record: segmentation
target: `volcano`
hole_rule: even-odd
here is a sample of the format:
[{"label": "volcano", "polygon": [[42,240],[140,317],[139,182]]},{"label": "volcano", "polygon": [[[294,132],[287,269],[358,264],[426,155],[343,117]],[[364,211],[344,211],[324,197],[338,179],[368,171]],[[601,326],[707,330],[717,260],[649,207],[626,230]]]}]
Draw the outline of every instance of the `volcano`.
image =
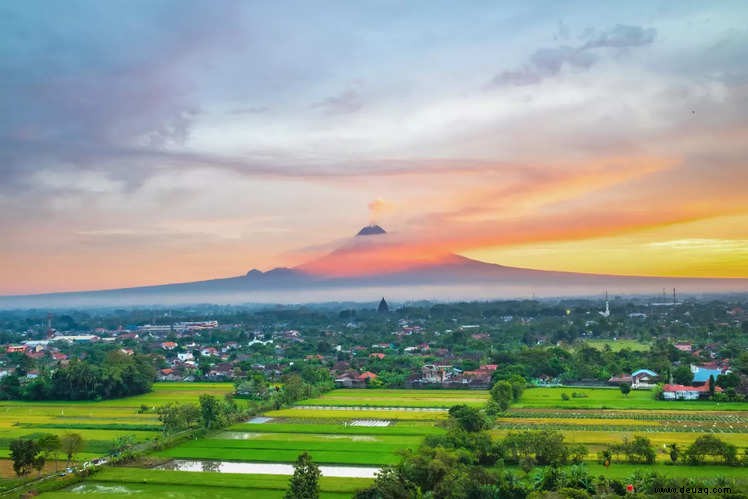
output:
[{"label": "volcano", "polygon": [[364,236],[373,235],[386,234],[386,231],[380,226],[375,224],[371,224],[364,227],[358,232],[356,236]]},{"label": "volcano", "polygon": [[482,262],[444,251],[403,243],[401,238],[387,232],[381,226],[373,224],[364,227],[332,252],[292,268],[280,267],[264,272],[254,268],[241,276],[183,283],[109,290],[0,297],[0,308],[108,306],[207,303],[295,303],[333,301],[374,301],[383,296],[396,300],[415,300],[420,299],[449,300],[515,298],[534,296],[583,296],[598,295],[604,288],[619,294],[658,294],[662,288],[676,288],[682,293],[748,292],[748,279],[669,278],[590,274],[527,269]]}]

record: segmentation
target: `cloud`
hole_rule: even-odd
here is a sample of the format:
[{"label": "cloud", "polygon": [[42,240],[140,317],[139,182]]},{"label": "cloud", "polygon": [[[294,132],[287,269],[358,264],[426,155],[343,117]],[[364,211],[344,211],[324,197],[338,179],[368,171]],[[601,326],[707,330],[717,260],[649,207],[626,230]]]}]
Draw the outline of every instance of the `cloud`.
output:
[{"label": "cloud", "polygon": [[[522,86],[537,84],[548,78],[558,75],[566,67],[578,70],[587,70],[597,63],[600,57],[595,49],[610,48],[626,48],[639,47],[653,43],[657,31],[653,28],[644,28],[637,26],[618,25],[608,30],[596,33],[592,31],[586,35],[591,39],[579,46],[564,46],[538,49],[530,56],[530,60],[518,69],[502,71],[493,78],[491,82],[493,86],[509,85]],[[561,24],[559,30],[563,34],[565,26]]]},{"label": "cloud", "polygon": [[251,106],[245,107],[237,108],[230,110],[228,114],[235,115],[245,115],[262,114],[266,113],[271,110],[268,106]]},{"label": "cloud", "polygon": [[[203,2],[195,2],[187,6],[166,2],[161,4],[141,4],[142,11],[125,6],[110,6],[110,10],[86,8],[78,4],[50,6],[41,9],[6,6],[12,12],[0,17],[0,28],[4,38],[0,48],[0,74],[13,75],[3,81],[3,97],[0,102],[0,185],[17,184],[32,169],[63,167],[129,169],[116,164],[123,150],[144,149],[158,150],[185,143],[201,108],[189,79],[181,77],[184,67],[193,63],[197,54],[205,54],[225,45],[238,27],[232,16],[234,8],[227,6],[219,8]],[[75,12],[61,12],[69,7]]]},{"label": "cloud", "polygon": [[657,32],[655,28],[645,28],[640,26],[622,25],[618,25],[606,31],[592,34],[591,38],[580,48],[585,50],[599,48],[624,48],[637,47],[652,44],[656,38]]},{"label": "cloud", "polygon": [[327,98],[321,101],[312,104],[312,108],[318,108],[322,110],[327,114],[333,115],[348,114],[354,113],[362,109],[363,105],[363,100],[359,91],[353,88],[349,88],[338,94]]}]

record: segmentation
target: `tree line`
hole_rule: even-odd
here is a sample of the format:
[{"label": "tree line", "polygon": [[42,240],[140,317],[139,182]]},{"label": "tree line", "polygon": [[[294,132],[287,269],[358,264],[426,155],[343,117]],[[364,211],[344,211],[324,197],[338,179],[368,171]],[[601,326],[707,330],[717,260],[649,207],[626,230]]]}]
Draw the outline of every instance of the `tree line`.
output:
[{"label": "tree line", "polygon": [[151,357],[137,354],[128,355],[119,351],[108,352],[105,362],[93,363],[85,360],[73,359],[66,365],[60,365],[53,370],[41,371],[34,377],[11,374],[0,378],[0,400],[100,400],[124,397],[146,393],[151,390],[156,371]]}]

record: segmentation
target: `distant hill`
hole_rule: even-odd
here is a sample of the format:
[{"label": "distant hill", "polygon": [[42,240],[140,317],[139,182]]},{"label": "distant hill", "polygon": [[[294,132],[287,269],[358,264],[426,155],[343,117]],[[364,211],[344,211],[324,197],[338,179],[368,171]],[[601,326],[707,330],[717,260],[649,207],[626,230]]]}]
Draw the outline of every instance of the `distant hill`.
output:
[{"label": "distant hill", "polygon": [[491,264],[448,253],[430,253],[420,250],[406,250],[379,225],[370,225],[361,229],[356,236],[330,253],[294,268],[277,268],[264,272],[254,269],[241,276],[193,282],[108,290],[0,297],[0,308],[39,308],[92,306],[209,303],[294,303],[347,300],[374,301],[386,295],[388,299],[407,300],[429,299],[444,300],[599,295],[605,288],[616,294],[659,294],[663,288],[676,288],[682,293],[748,292],[748,279],[714,279],[619,276],[535,270]]}]

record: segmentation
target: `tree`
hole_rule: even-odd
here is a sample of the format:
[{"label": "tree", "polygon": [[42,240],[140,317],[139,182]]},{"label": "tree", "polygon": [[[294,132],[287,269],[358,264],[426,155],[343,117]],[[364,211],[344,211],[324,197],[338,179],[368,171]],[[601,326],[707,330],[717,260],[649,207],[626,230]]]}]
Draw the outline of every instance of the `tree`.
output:
[{"label": "tree", "polygon": [[631,391],[631,385],[627,383],[620,383],[619,388],[622,394],[627,397]]},{"label": "tree", "polygon": [[672,464],[676,462],[680,454],[680,450],[677,444],[678,443],[672,443],[667,445],[667,447],[669,450],[669,456],[671,460]]},{"label": "tree", "polygon": [[720,457],[725,464],[734,465],[738,463],[737,456],[737,450],[736,446],[727,443],[712,435],[702,435],[696,439],[692,445],[688,447],[685,454],[689,463],[695,465],[703,463],[706,456],[711,456]]},{"label": "tree", "polygon": [[312,461],[311,456],[305,452],[299,456],[294,467],[294,473],[290,480],[288,489],[284,497],[286,499],[315,499],[319,498],[319,483],[320,471],[318,466]]},{"label": "tree", "polygon": [[516,374],[510,376],[508,380],[511,385],[512,389],[512,398],[514,402],[518,401],[521,397],[527,384],[526,380],[523,376]]},{"label": "tree", "polygon": [[631,441],[625,436],[622,443],[608,446],[608,456],[612,458],[613,455],[625,455],[628,462],[632,464],[655,464],[656,454],[651,442],[648,438],[640,436],[635,436]]},{"label": "tree", "polygon": [[461,429],[468,432],[477,432],[487,428],[488,423],[479,409],[473,408],[463,404],[454,406],[449,409],[449,414],[450,422]]},{"label": "tree", "polygon": [[15,400],[20,398],[21,392],[20,377],[14,374],[10,374],[0,378],[0,400]]},{"label": "tree", "polygon": [[498,405],[501,412],[505,412],[509,407],[510,404],[513,399],[513,392],[511,383],[507,381],[502,380],[496,382],[491,389],[490,392],[492,398]]},{"label": "tree", "polygon": [[220,401],[213,395],[204,394],[199,397],[200,410],[203,426],[207,429],[220,428],[224,422],[224,417]]},{"label": "tree", "polygon": [[45,461],[50,459],[50,456],[55,462],[55,471],[57,471],[57,454],[60,450],[61,442],[59,436],[52,434],[44,434],[38,437],[37,442],[41,451],[43,454]]},{"label": "tree", "polygon": [[60,448],[66,457],[67,459],[67,466],[69,466],[75,455],[83,449],[84,445],[83,437],[77,433],[71,433],[69,432],[64,434],[60,439]]},{"label": "tree", "polygon": [[112,447],[110,450],[111,455],[119,456],[123,456],[128,459],[131,459],[133,457],[131,453],[134,448],[136,443],[136,439],[134,435],[122,435],[122,436],[115,438],[112,443]]},{"label": "tree", "polygon": [[356,499],[410,499],[414,497],[418,497],[418,492],[415,486],[404,477],[396,469],[386,466],[376,473],[374,482],[369,488],[358,491],[354,497]]},{"label": "tree", "polygon": [[560,432],[552,430],[544,430],[540,431],[525,431],[517,433],[512,432],[508,433],[501,443],[504,450],[504,457],[507,462],[520,463],[529,459],[533,462],[542,465],[551,465],[556,466],[565,464],[568,458],[569,450],[563,442],[564,436]]},{"label": "tree", "polygon": [[[36,468],[38,464],[38,459],[41,459],[38,455],[40,450],[38,445],[34,440],[21,437],[10,442],[10,456],[13,463],[13,468],[16,475],[20,477],[30,473],[32,469]],[[43,468],[43,460],[41,465]]]},{"label": "tree", "polygon": [[713,375],[710,375],[708,382],[708,387],[710,399],[714,397],[715,389],[715,379]]},{"label": "tree", "polygon": [[201,412],[199,408],[193,404],[178,404],[175,402],[171,402],[163,406],[159,406],[156,410],[159,420],[163,425],[163,432],[166,434],[171,434],[191,428],[200,420]]},{"label": "tree", "polygon": [[672,375],[674,383],[684,385],[691,385],[693,378],[693,374],[690,369],[688,365],[681,365],[672,371]]}]

